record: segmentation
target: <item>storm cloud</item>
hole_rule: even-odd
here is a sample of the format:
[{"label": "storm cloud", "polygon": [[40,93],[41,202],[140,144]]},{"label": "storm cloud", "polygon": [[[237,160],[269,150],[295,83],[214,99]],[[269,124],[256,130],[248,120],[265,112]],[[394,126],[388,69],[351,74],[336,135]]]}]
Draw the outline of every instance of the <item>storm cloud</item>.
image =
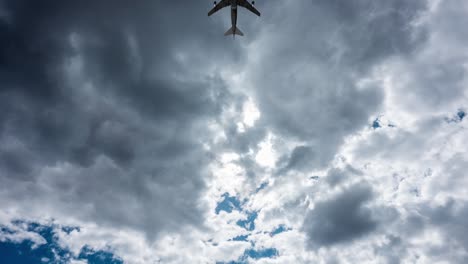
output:
[{"label": "storm cloud", "polygon": [[[224,44],[207,41],[214,30],[199,30],[208,27],[209,21],[194,19],[203,10],[200,5],[175,2],[168,5],[152,1],[133,3],[126,1],[50,1],[2,1],[3,16],[0,21],[0,78],[1,84],[0,149],[2,186],[12,187],[2,193],[5,208],[34,208],[23,214],[33,217],[52,217],[68,214],[83,220],[142,229],[151,237],[160,231],[179,227],[181,223],[199,225],[203,224],[198,197],[210,173],[204,168],[210,160],[210,155],[202,146],[210,139],[204,123],[218,118],[230,94],[222,80],[209,72],[211,64],[192,56],[202,47],[215,56],[221,54],[234,63],[242,58],[232,42],[226,44],[232,51],[224,52]],[[196,65],[202,74],[186,75],[187,69]],[[46,210],[35,210],[36,204],[46,204]],[[170,17],[179,12],[179,17]]]},{"label": "storm cloud", "polygon": [[372,190],[367,185],[355,185],[345,190],[331,199],[315,204],[314,209],[309,212],[305,219],[303,228],[307,234],[310,248],[328,246],[339,243],[348,242],[360,237],[376,229],[378,223],[373,218],[371,210],[364,204],[373,198]]},{"label": "storm cloud", "polygon": [[[261,32],[261,42],[255,46],[257,55],[252,64],[251,78],[261,115],[261,123],[280,135],[303,143],[293,150],[288,167],[292,169],[308,169],[324,167],[331,161],[338,148],[343,142],[343,138],[366,125],[369,118],[377,112],[384,100],[383,85],[380,81],[372,79],[371,74],[374,67],[384,60],[394,56],[406,56],[411,54],[425,41],[426,31],[425,27],[415,27],[411,25],[426,9],[426,1],[387,1],[383,4],[370,1],[324,1],[283,3],[268,10],[273,14],[265,18],[269,24]],[[268,45],[269,49],[259,49],[263,45]],[[285,31],[287,35],[276,33]]]},{"label": "storm cloud", "polygon": [[[467,123],[467,37],[463,30],[468,12],[468,5],[462,0],[403,0],[375,1],[370,0],[256,1],[262,16],[257,17],[240,7],[238,25],[246,36],[233,39],[222,35],[231,24],[227,8],[207,18],[212,2],[194,1],[115,1],[0,0],[0,243],[18,244],[47,246],[53,237],[53,247],[67,249],[69,261],[80,259],[80,251],[108,252],[125,263],[231,263],[238,261],[253,263],[433,263],[438,262],[465,263],[467,258],[466,219]],[[26,222],[48,230],[48,235],[29,228]],[[76,226],[71,232],[62,230],[68,226]]]}]

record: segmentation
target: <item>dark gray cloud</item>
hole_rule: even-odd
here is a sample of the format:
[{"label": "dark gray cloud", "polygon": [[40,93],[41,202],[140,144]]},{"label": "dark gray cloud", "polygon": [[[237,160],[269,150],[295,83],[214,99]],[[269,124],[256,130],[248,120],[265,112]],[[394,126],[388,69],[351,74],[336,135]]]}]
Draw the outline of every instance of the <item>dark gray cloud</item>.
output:
[{"label": "dark gray cloud", "polygon": [[[209,173],[206,168],[211,156],[202,146],[211,139],[205,123],[217,119],[232,96],[221,79],[209,71],[225,61],[235,65],[244,59],[234,41],[219,38],[224,29],[205,17],[208,5],[182,1],[140,1],[136,3],[125,1],[7,1],[1,1],[0,32],[0,156],[0,186],[10,186],[9,191],[2,187],[3,208],[20,208],[26,217],[58,217],[70,214],[80,220],[141,229],[152,237],[160,231],[178,228],[182,224],[202,225],[203,220],[198,199]],[[37,204],[46,204],[40,215]]]},{"label": "dark gray cloud", "polygon": [[268,44],[268,49],[254,51],[258,54],[253,64],[251,77],[255,87],[255,96],[262,115],[259,123],[281,136],[302,142],[290,155],[289,169],[305,170],[313,168],[323,168],[334,156],[344,137],[368,124],[368,119],[380,109],[384,97],[382,84],[376,81],[371,81],[363,85],[358,82],[362,79],[369,77],[369,72],[377,65],[386,59],[396,56],[410,56],[426,39],[426,30],[423,26],[416,27],[412,24],[426,8],[426,1],[409,1],[394,0],[381,3],[365,0],[352,1],[300,1],[292,5],[272,5],[267,11],[270,15],[264,18],[268,25],[261,32],[258,47]]},{"label": "dark gray cloud", "polygon": [[414,29],[411,24],[425,10],[427,2],[422,0],[409,2],[402,0],[394,0],[383,3],[379,3],[367,0],[360,0],[348,1],[344,3],[338,0],[327,1],[321,0],[316,2],[314,13],[321,13],[320,18],[324,16],[328,16],[327,22],[332,24],[331,31],[337,30],[337,24],[340,28],[340,39],[347,48],[343,57],[345,61],[356,67],[354,70],[372,67],[374,63],[391,55],[408,54],[417,49],[426,35],[426,30]]},{"label": "dark gray cloud", "polygon": [[[388,263],[402,263],[406,260],[414,261],[419,258],[419,254],[434,261],[448,261],[451,263],[465,263],[467,260],[466,253],[468,249],[468,241],[465,236],[468,226],[464,221],[468,215],[468,207],[466,202],[449,198],[445,203],[434,205],[425,202],[416,204],[409,210],[410,214],[406,217],[398,220],[398,232],[394,234],[389,234],[385,236],[386,243],[374,247],[375,253],[379,256],[383,257]],[[437,233],[437,238],[427,238],[421,237],[424,233]],[[420,239],[419,243],[414,243],[414,239]]]},{"label": "dark gray cloud", "polygon": [[309,146],[299,146],[294,148],[289,158],[284,156],[279,164],[283,162],[287,162],[287,163],[283,171],[292,170],[292,169],[301,171],[302,170],[306,170],[323,163],[328,161],[327,157],[321,155],[315,150]]},{"label": "dark gray cloud", "polygon": [[338,168],[333,168],[329,170],[326,177],[325,176],[325,181],[332,187],[334,187],[344,182],[346,182],[346,180],[351,181],[357,177],[362,175],[362,172],[356,169],[349,165],[342,169]]},{"label": "dark gray cloud", "polygon": [[371,200],[373,193],[369,186],[360,184],[349,187],[334,197],[328,200],[319,202],[315,205],[314,209],[308,212],[303,225],[303,229],[306,233],[308,238],[308,245],[310,249],[316,249],[324,246],[326,247],[341,243],[348,242],[361,237],[375,230],[378,224],[373,218],[371,209],[367,207],[366,203]]},{"label": "dark gray cloud", "polygon": [[468,224],[464,220],[468,215],[468,207],[467,203],[450,199],[445,204],[437,206],[431,206],[423,205],[422,208],[425,215],[429,216],[429,223],[442,228],[442,230],[446,231],[449,237],[456,238],[461,244],[465,249],[468,249],[468,240],[464,234],[468,228]]},{"label": "dark gray cloud", "polygon": [[442,238],[445,243],[429,248],[427,253],[435,257],[435,259],[444,260],[450,260],[454,263],[465,263],[468,259],[467,255],[461,256],[458,254],[453,254],[452,249],[461,249],[468,253],[468,240],[465,234],[468,232],[468,225],[465,220],[468,216],[468,205],[466,202],[458,201],[451,199],[442,205],[429,207],[423,204],[421,212],[427,217],[426,220],[429,225],[437,227],[443,235]]}]

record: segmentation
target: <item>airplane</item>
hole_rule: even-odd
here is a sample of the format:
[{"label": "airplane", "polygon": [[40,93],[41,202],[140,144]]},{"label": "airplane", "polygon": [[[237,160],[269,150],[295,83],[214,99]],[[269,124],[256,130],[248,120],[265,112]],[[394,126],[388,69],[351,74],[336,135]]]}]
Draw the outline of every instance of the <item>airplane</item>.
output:
[{"label": "airplane", "polygon": [[243,7],[247,9],[258,16],[260,16],[260,12],[252,5],[255,5],[255,0],[254,2],[253,0],[251,5],[247,0],[221,0],[218,4],[215,0],[214,5],[214,7],[209,11],[208,16],[210,16],[221,9],[228,6],[231,6],[231,16],[232,26],[229,30],[225,32],[225,36],[231,35],[236,36],[234,35],[244,36],[240,29],[237,28],[237,7],[239,6]]}]

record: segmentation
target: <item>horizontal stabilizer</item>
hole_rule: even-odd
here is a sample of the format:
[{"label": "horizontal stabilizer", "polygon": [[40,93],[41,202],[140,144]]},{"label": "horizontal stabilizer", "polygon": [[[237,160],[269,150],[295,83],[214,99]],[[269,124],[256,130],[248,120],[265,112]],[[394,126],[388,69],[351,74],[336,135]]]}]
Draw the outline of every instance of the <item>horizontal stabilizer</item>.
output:
[{"label": "horizontal stabilizer", "polygon": [[235,35],[244,36],[244,34],[236,27],[234,26],[232,27],[227,31],[226,32],[224,35],[226,36],[231,35]]}]

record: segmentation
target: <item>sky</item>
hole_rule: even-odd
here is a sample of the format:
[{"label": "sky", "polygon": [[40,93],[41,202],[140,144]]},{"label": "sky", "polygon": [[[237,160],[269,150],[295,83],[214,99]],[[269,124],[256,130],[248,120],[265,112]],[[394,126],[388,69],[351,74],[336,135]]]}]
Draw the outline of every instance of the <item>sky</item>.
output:
[{"label": "sky", "polygon": [[468,155],[467,148],[468,74],[468,2],[464,0],[307,0],[255,1],[261,17],[239,9],[238,26],[246,36],[233,38],[222,36],[231,25],[228,8],[208,17],[212,1],[105,0],[0,0],[0,258],[2,263],[118,263],[215,263],[219,264],[314,263],[332,264],[359,263],[468,263]]}]

